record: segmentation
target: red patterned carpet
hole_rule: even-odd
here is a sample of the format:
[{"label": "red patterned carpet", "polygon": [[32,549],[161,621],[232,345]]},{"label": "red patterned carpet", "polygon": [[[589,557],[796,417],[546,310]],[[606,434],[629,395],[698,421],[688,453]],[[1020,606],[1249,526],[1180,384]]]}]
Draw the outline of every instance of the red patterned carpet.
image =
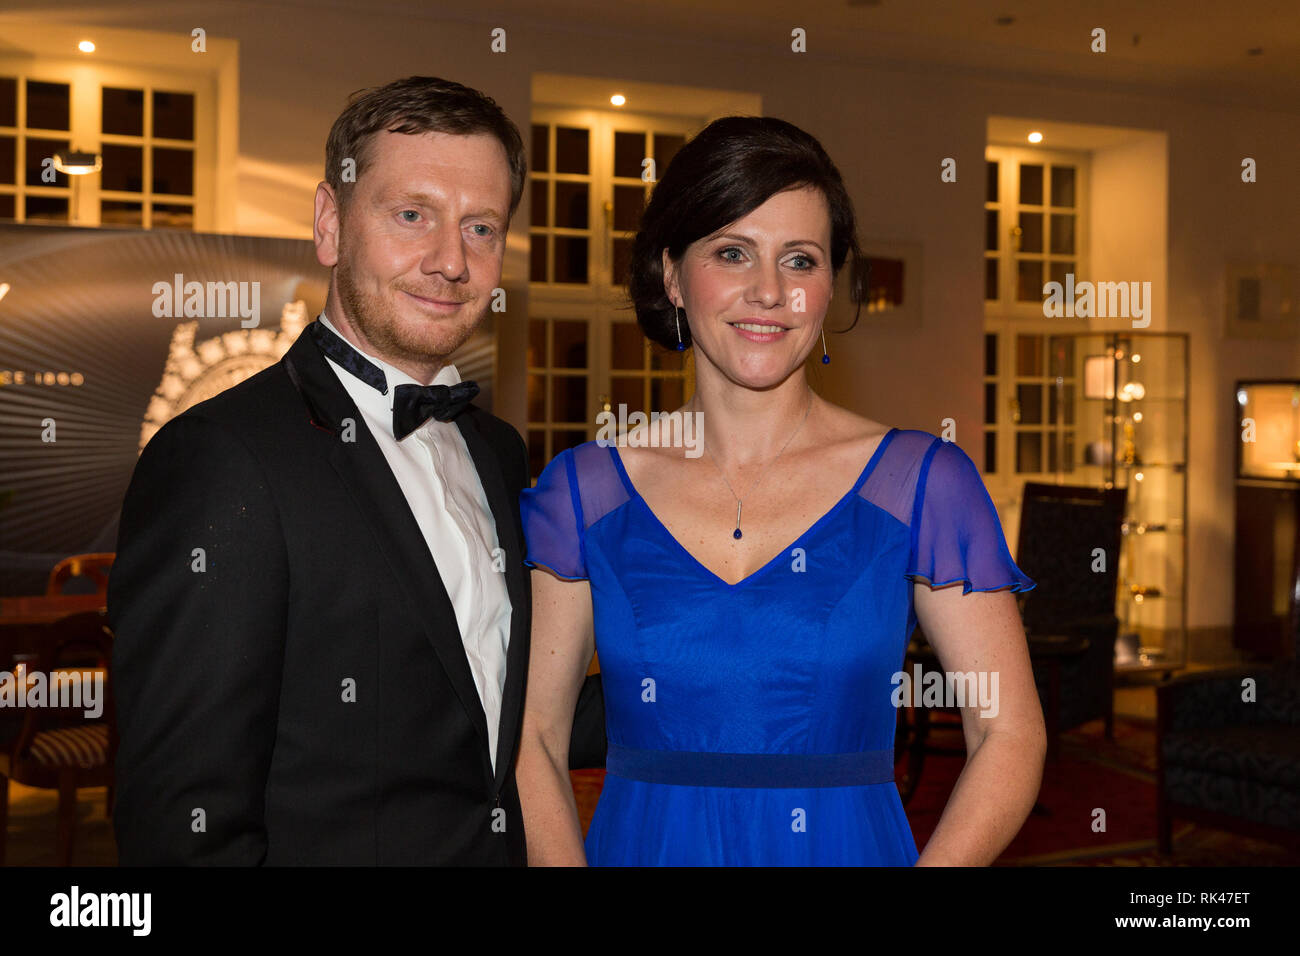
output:
[{"label": "red patterned carpet", "polygon": [[[1300,854],[1273,844],[1187,823],[1174,823],[1174,856],[1162,858],[1155,849],[1155,728],[1145,721],[1116,717],[1113,742],[1105,739],[1101,720],[1091,723],[1061,737],[1059,759],[1046,767],[1037,807],[995,865],[1140,866],[1300,866]],[[918,849],[924,849],[964,764],[964,758],[928,756],[915,795],[905,807]],[[603,781],[603,770],[572,771],[575,795],[584,832],[591,821]],[[956,723],[934,733],[934,743],[959,746],[962,738]],[[1093,830],[1098,809],[1104,811],[1105,831]]]}]

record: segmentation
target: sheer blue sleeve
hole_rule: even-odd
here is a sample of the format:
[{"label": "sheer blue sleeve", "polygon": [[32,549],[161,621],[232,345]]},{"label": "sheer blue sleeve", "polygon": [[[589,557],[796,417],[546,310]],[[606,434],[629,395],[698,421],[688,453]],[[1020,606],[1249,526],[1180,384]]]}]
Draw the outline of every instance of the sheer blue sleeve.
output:
[{"label": "sheer blue sleeve", "polygon": [[574,580],[587,578],[583,532],[584,528],[582,510],[572,450],[566,449],[554,458],[541,473],[534,488],[522,490],[520,502],[521,519],[526,543],[525,564],[531,567],[542,567],[565,579]]},{"label": "sheer blue sleeve", "polygon": [[1037,585],[1012,561],[996,510],[974,463],[962,449],[950,442],[936,441],[927,451],[919,472],[911,525],[911,555],[907,577],[921,580],[935,587],[962,582],[964,592],[1001,590],[1028,591]]}]

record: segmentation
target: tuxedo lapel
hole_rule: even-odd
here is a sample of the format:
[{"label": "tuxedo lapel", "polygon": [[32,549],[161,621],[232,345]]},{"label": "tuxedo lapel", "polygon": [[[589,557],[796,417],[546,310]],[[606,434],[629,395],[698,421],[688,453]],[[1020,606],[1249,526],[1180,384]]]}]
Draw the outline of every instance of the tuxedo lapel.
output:
[{"label": "tuxedo lapel", "polygon": [[[350,492],[359,510],[374,530],[375,538],[410,605],[411,613],[420,623],[464,709],[481,736],[485,770],[490,770],[486,719],[460,635],[453,606],[421,530],[381,449],[364,423],[360,413],[310,335],[302,332],[282,361],[292,381],[308,406],[310,424],[339,437],[329,456],[331,463]],[[343,441],[344,419],[353,421],[355,441]],[[499,536],[503,523],[494,501]],[[474,456],[482,475],[481,451]],[[512,545],[502,543],[509,557]],[[513,641],[508,654],[514,655]]]},{"label": "tuxedo lapel", "polygon": [[496,781],[498,788],[503,781],[513,758],[515,735],[513,731],[521,705],[528,635],[526,631],[529,616],[526,612],[530,596],[527,591],[520,530],[517,525],[517,505],[511,498],[504,481],[498,457],[475,423],[472,412],[474,405],[454,419],[466,443],[481,481],[495,520],[498,545],[504,552],[504,570],[511,607],[510,640],[507,651],[507,665],[497,738]]}]

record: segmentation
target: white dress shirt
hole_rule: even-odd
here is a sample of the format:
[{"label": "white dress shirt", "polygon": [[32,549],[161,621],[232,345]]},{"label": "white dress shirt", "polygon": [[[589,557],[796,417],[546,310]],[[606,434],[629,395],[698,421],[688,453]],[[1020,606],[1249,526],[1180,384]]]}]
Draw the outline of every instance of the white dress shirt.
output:
[{"label": "white dress shirt", "polygon": [[[356,349],[383,372],[390,390],[385,395],[327,358],[328,362],[357,406],[387,460],[426,541],[453,606],[462,641],[486,718],[490,755],[495,773],[499,724],[512,610],[503,572],[494,570],[493,552],[498,546],[494,517],[471,456],[457,424],[430,419],[399,442],[393,431],[393,401],[397,384],[423,384],[377,357]],[[454,365],[444,365],[431,384],[453,385],[462,381]],[[318,319],[330,330],[343,337],[322,313]]]}]

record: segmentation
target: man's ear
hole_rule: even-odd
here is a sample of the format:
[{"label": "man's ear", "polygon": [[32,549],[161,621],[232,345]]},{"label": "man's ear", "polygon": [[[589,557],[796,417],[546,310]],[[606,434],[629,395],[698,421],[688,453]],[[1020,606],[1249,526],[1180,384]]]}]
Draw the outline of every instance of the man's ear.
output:
[{"label": "man's ear", "polygon": [[678,280],[678,271],[676,265],[672,261],[666,247],[662,252],[662,268],[664,279],[664,289],[670,303],[678,303],[681,298]]},{"label": "man's ear", "polygon": [[337,198],[331,186],[322,180],[317,187],[315,197],[314,228],[314,239],[318,262],[324,267],[333,267],[338,263],[339,237],[341,218]]}]

